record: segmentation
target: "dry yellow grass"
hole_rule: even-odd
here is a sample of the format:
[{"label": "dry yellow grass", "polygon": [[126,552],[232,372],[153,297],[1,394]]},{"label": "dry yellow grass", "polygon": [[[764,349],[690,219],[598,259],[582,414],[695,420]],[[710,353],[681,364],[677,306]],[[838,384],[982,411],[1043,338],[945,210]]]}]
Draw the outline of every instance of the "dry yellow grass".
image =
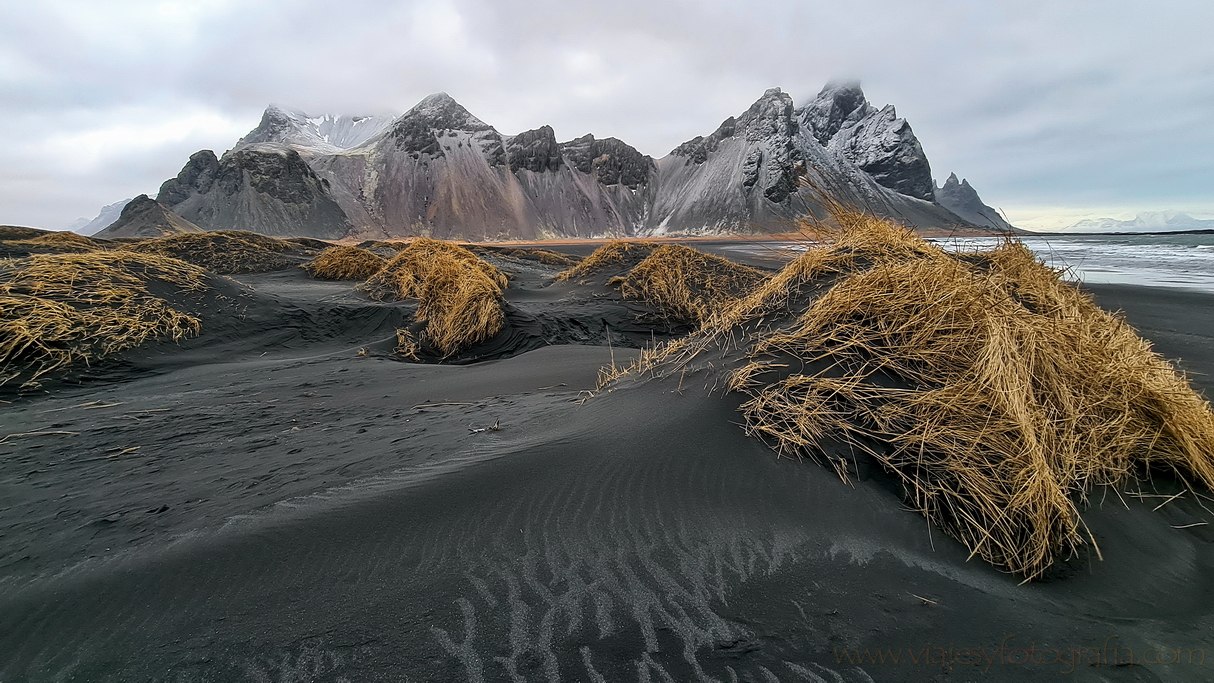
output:
[{"label": "dry yellow grass", "polygon": [[20,226],[0,225],[0,241],[21,240],[26,240],[44,235],[46,231],[34,228]]},{"label": "dry yellow grass", "polygon": [[501,300],[507,281],[505,275],[464,248],[453,244],[427,238],[418,238],[411,243],[361,287],[371,296],[378,299],[418,299],[418,307],[414,319],[425,324],[422,339],[446,357],[497,334],[506,322]]},{"label": "dry yellow grass", "polygon": [[535,248],[525,249],[519,248],[502,250],[502,254],[516,258],[527,260],[534,260],[546,265],[560,266],[567,267],[576,265],[579,260],[565,254],[550,250]]},{"label": "dry yellow grass", "polygon": [[230,274],[263,272],[291,267],[295,263],[284,253],[296,250],[298,246],[286,241],[245,231],[213,231],[200,233],[183,233],[126,244],[121,249],[137,253],[154,254],[180,259],[219,274]]},{"label": "dry yellow grass", "polygon": [[606,271],[626,269],[640,262],[654,250],[654,245],[637,241],[618,240],[605,243],[576,265],[558,274],[556,281],[577,280]]},{"label": "dry yellow grass", "polygon": [[[846,479],[848,452],[872,456],[901,481],[910,504],[987,562],[1028,579],[1039,577],[1056,562],[1089,547],[1100,554],[1080,515],[1088,494],[1101,485],[1121,486],[1150,470],[1168,469],[1193,488],[1214,489],[1214,412],[1182,375],[1118,316],[1101,310],[1088,295],[1037,260],[1025,246],[1010,241],[990,252],[958,258],[893,225],[859,214],[846,214],[828,243],[810,250],[725,312],[710,318],[696,335],[648,352],[627,372],[678,373],[706,350],[723,354],[712,362],[733,365],[726,386],[747,396],[741,408],[749,432],[763,437],[782,454],[824,460]],[[623,372],[604,372],[604,381],[617,380]]]},{"label": "dry yellow grass", "polygon": [[68,231],[46,232],[21,239],[15,239],[7,241],[4,246],[11,250],[27,250],[34,253],[81,253],[106,248],[105,243]]},{"label": "dry yellow grass", "polygon": [[406,328],[399,328],[396,330],[397,342],[395,352],[402,356],[411,360],[420,360],[421,347],[412,331]]},{"label": "dry yellow grass", "polygon": [[664,245],[658,247],[624,275],[611,279],[608,283],[617,286],[624,297],[643,301],[669,316],[693,323],[700,323],[731,305],[769,276],[763,271],[743,265],[681,245]]},{"label": "dry yellow grass", "polygon": [[388,262],[384,258],[365,249],[353,246],[340,245],[327,248],[310,261],[302,266],[313,277],[331,280],[365,280],[379,271]]},{"label": "dry yellow grass", "polygon": [[153,339],[178,340],[199,333],[200,322],[149,291],[148,284],[154,281],[185,292],[206,289],[204,270],[174,259],[115,250],[72,254],[44,254],[0,263],[0,384],[19,378],[27,389],[48,373],[78,363],[88,363]]}]

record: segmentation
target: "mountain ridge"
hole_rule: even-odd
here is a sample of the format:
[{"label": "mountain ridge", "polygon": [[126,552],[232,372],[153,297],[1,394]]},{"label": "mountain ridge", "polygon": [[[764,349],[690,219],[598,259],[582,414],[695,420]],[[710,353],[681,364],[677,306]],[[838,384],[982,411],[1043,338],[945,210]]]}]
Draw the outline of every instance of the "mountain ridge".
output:
[{"label": "mountain ridge", "polygon": [[799,216],[824,214],[816,190],[915,226],[1000,230],[952,211],[937,200],[929,162],[909,124],[890,106],[871,106],[857,83],[833,82],[800,108],[779,88],[770,88],[743,113],[727,117],[711,134],[691,138],[657,160],[618,139],[586,135],[560,143],[549,124],[506,136],[442,92],[430,95],[389,123],[377,118],[353,136],[322,139],[323,126],[359,117],[312,117],[271,104],[256,127],[220,158],[206,151],[194,154],[176,178],[165,182],[157,199],[205,229],[241,227],[259,232],[329,238],[345,236],[393,237],[417,234],[463,239],[523,239],[678,234],[777,232],[793,229]]},{"label": "mountain ridge", "polygon": [[954,213],[974,224],[1002,231],[1010,232],[1016,230],[996,209],[984,204],[967,179],[958,179],[955,172],[950,174],[943,185],[936,187],[935,196],[939,203]]},{"label": "mountain ridge", "polygon": [[136,197],[128,202],[123,208],[119,217],[112,223],[96,233],[94,237],[103,238],[135,237],[142,238],[152,238],[181,233],[202,232],[202,228],[172,212],[168,207],[144,194]]}]

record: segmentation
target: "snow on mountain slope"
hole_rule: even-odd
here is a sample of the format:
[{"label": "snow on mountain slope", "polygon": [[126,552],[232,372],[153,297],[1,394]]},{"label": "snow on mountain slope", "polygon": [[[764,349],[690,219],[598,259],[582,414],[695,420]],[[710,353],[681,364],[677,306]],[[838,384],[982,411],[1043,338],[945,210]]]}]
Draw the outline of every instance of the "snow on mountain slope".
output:
[{"label": "snow on mountain slope", "polygon": [[309,115],[299,111],[285,109],[276,105],[270,105],[264,112],[259,125],[237,143],[236,148],[262,143],[280,143],[294,147],[302,153],[330,154],[360,145],[384,131],[396,118],[391,116]]},{"label": "snow on mountain slope", "polygon": [[1185,213],[1174,211],[1155,211],[1153,212],[1141,212],[1132,219],[1122,220],[1111,218],[1084,219],[1064,229],[1069,232],[1160,232],[1214,229],[1214,220],[1198,219]]}]

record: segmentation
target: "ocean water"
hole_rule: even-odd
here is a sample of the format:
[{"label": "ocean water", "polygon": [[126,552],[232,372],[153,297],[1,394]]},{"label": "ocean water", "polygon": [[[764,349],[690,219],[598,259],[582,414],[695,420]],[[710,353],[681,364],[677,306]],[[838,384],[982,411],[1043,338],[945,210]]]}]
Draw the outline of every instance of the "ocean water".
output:
[{"label": "ocean water", "polygon": [[[1091,283],[1115,283],[1192,289],[1214,292],[1214,234],[1190,234],[1186,235],[1130,235],[1108,236],[1085,235],[1063,236],[1021,236],[1021,240],[1051,266],[1066,269],[1068,279]],[[998,243],[998,238],[952,238],[932,240],[948,248],[967,250],[990,248]]]},{"label": "ocean water", "polygon": [[[1051,266],[1064,269],[1066,278],[1087,283],[1111,283],[1192,289],[1214,293],[1214,234],[1189,234],[1185,235],[1131,235],[1109,236],[1085,235],[1061,236],[1020,236],[1021,240]],[[932,241],[950,249],[965,251],[989,249],[997,245],[1001,238],[933,238]],[[807,247],[806,243],[778,242],[741,244],[724,248],[759,255],[771,255],[773,250],[801,251]]]}]

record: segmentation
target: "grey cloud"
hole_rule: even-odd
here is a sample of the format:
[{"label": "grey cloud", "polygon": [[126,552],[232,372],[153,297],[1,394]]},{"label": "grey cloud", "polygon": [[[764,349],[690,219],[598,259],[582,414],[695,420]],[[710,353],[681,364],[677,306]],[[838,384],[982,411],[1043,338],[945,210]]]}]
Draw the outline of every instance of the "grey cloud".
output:
[{"label": "grey cloud", "polygon": [[[0,106],[0,115],[19,138],[0,145],[0,221],[60,226],[119,197],[152,190],[198,148],[226,149],[270,101],[318,112],[402,112],[428,93],[444,89],[504,133],[550,124],[564,140],[588,132],[617,136],[656,157],[747,107],[765,88],[778,85],[803,102],[832,77],[860,78],[874,104],[894,103],[917,131],[939,177],[953,171],[968,177],[990,202],[1001,206],[1208,203],[1214,211],[1214,125],[1214,44],[1204,33],[1214,22],[1214,7],[1205,3],[1057,2],[978,3],[957,0],[929,3],[873,0],[825,5],[797,0],[737,2],[623,0],[611,2],[464,0],[388,3],[365,0],[253,3],[229,1],[104,3],[52,1],[0,7]],[[81,164],[48,140],[119,124],[133,107],[142,121],[216,120],[187,136],[129,151],[111,150],[98,164]]]}]

